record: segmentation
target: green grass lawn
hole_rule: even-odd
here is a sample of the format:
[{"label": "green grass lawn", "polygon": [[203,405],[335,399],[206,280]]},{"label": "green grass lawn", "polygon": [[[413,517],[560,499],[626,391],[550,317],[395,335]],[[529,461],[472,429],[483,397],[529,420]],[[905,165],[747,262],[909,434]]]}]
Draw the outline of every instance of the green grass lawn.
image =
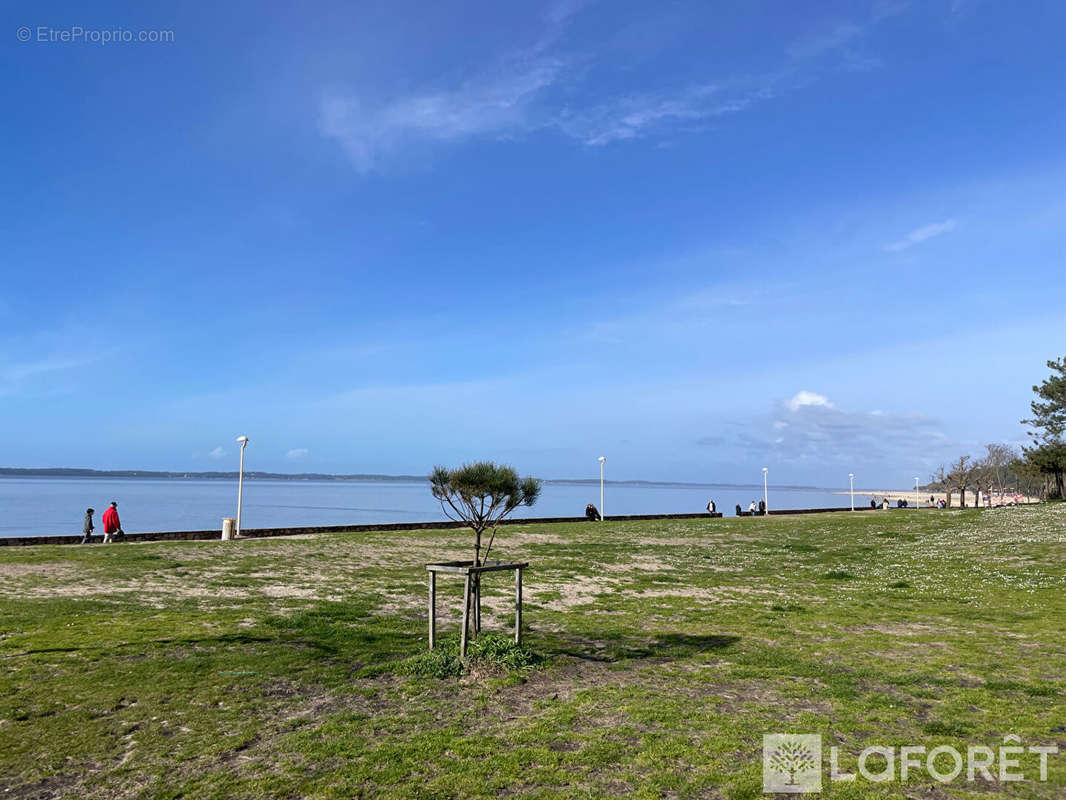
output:
[{"label": "green grass lawn", "polygon": [[[1039,783],[1037,756],[1020,756],[1024,782],[936,784],[922,769],[905,783],[825,782],[827,798],[1065,797],[1066,789],[1066,505],[987,511],[899,511],[762,518],[515,526],[502,529],[493,555],[531,561],[525,580],[526,645],[541,661],[517,672],[479,661],[465,676],[441,678],[418,674],[426,644],[426,561],[470,557],[470,537],[458,531],[323,535],[275,540],[0,549],[0,798],[353,797],[428,798],[761,797],[763,733],[816,733],[841,752],[841,768],[855,773],[855,757],[867,745],[1000,746],[1010,733],[1028,745],[1057,745],[1065,752],[1048,757],[1048,781]],[[486,577],[486,630],[509,630],[513,603],[511,577],[505,573]],[[456,636],[461,583],[439,579],[440,635]]]}]

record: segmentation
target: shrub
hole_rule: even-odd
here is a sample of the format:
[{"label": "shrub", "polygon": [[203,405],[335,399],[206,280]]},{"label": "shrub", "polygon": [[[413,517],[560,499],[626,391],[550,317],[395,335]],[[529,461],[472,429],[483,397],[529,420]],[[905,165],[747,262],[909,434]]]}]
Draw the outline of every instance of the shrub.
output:
[{"label": "shrub", "polygon": [[510,637],[500,634],[486,634],[468,642],[468,656],[465,665],[459,655],[460,643],[459,638],[449,638],[441,640],[435,649],[404,660],[396,671],[402,674],[441,678],[455,677],[476,672],[498,673],[503,672],[514,673],[533,668],[543,663],[544,658],[524,645],[516,645]]},{"label": "shrub", "polygon": [[849,580],[855,577],[853,574],[843,570],[832,570],[823,574],[822,578],[826,580]]}]

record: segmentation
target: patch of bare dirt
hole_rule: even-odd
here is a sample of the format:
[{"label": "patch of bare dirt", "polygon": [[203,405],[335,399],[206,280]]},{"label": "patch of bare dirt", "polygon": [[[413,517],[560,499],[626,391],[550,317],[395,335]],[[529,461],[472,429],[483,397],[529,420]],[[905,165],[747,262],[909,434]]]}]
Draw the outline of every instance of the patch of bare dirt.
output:
[{"label": "patch of bare dirt", "polygon": [[77,574],[75,567],[68,562],[46,562],[33,564],[13,563],[0,563],[0,579],[15,580],[26,578],[43,577],[51,579],[61,579],[71,577]]}]

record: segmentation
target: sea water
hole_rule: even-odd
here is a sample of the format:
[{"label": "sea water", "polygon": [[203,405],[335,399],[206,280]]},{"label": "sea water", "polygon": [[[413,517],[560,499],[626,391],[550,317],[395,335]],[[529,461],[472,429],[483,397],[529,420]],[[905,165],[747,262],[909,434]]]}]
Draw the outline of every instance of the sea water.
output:
[{"label": "sea water", "polygon": [[[236,516],[237,488],[235,480],[208,479],[46,478],[0,478],[0,537],[80,534],[85,508],[94,507],[97,532],[102,532],[100,517],[111,501],[117,501],[123,528],[127,533],[163,531],[220,529],[222,518]],[[242,528],[258,528],[433,521],[446,519],[425,481],[244,480]],[[746,509],[751,501],[762,499],[762,486],[607,483],[605,494],[606,515],[703,512],[710,497],[724,515],[733,516],[736,503]],[[600,485],[546,482],[535,506],[515,511],[517,517],[582,516],[587,502],[600,506]],[[848,495],[825,489],[769,487],[769,504],[771,509],[846,507],[850,501]]]}]

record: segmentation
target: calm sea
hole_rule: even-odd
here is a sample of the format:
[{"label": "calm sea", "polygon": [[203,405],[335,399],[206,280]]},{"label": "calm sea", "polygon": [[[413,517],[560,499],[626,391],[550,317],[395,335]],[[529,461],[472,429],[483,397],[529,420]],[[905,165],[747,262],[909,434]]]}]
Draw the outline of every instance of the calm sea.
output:
[{"label": "calm sea", "polygon": [[[181,479],[35,478],[0,478],[0,537],[80,533],[85,508],[93,506],[99,533],[101,513],[113,499],[118,502],[124,530],[129,533],[156,531],[220,529],[222,517],[236,516],[236,481]],[[327,481],[245,480],[242,526],[247,528],[429,521],[445,519],[426,482]],[[714,498],[720,511],[731,516],[737,503],[745,507],[762,496],[762,486],[717,486],[608,484],[606,490],[606,515],[703,512],[709,498]],[[581,516],[587,503],[600,504],[599,486],[547,483],[536,506],[516,513],[518,517]],[[849,497],[822,489],[780,489],[769,487],[770,508],[846,507]]]}]

